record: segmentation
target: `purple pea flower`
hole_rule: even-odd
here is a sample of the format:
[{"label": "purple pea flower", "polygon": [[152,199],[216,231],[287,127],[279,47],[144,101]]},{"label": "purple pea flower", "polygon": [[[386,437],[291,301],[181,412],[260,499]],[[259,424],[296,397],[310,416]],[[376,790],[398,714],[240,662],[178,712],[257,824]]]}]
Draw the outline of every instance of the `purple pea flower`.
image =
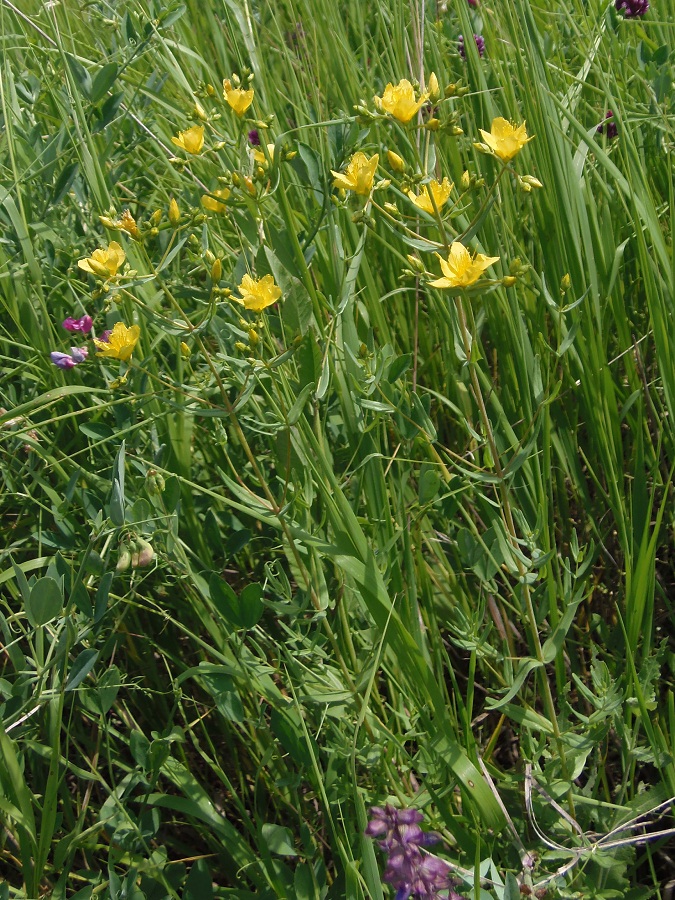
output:
[{"label": "purple pea flower", "polygon": [[644,16],[649,8],[649,4],[648,0],[615,0],[615,7],[617,11],[623,10],[625,18],[635,18]]},{"label": "purple pea flower", "polygon": [[71,347],[71,353],[67,354],[59,351],[54,351],[50,353],[50,358],[53,364],[62,369],[67,370],[72,368],[87,359],[88,355],[88,349],[84,347],[79,348],[75,347]]},{"label": "purple pea flower", "polygon": [[617,126],[614,120],[614,115],[612,110],[608,110],[605,116],[605,120],[598,125],[596,131],[598,133],[606,133],[608,139],[616,138],[618,134]]},{"label": "purple pea flower", "polygon": [[385,808],[373,807],[370,811],[372,817],[366,828],[366,835],[380,839],[377,844],[388,854],[383,880],[396,889],[395,900],[407,900],[412,896],[421,900],[440,900],[439,891],[449,891],[449,900],[462,900],[452,889],[452,883],[449,877],[450,865],[422,848],[438,842],[441,838],[436,834],[423,831],[420,826],[424,816],[415,809],[398,809],[386,804]]},{"label": "purple pea flower", "polygon": [[249,143],[253,146],[259,146],[261,142],[260,139],[259,133],[257,129],[253,129],[248,132],[248,139]]},{"label": "purple pea flower", "polygon": [[112,332],[112,329],[106,329],[97,340],[101,342],[109,343],[109,339]]},{"label": "purple pea flower", "polygon": [[85,334],[89,332],[93,325],[93,318],[85,313],[80,319],[75,319],[71,317],[67,317],[62,323],[62,327],[67,330],[73,332],[78,332]]},{"label": "purple pea flower", "polygon": [[472,7],[476,8],[478,5],[478,0],[468,0],[468,4]]},{"label": "purple pea flower", "polygon": [[[480,35],[474,34],[474,38],[478,52],[480,58],[483,56],[485,51],[485,43],[484,38]],[[462,59],[466,59],[466,53],[463,35],[459,35],[458,42],[458,51]]]}]

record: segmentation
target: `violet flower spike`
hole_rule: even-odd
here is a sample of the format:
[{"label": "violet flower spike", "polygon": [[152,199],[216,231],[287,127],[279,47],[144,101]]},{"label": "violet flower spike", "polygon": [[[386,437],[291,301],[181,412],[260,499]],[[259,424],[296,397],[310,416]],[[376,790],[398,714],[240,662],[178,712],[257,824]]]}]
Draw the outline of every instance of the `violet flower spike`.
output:
[{"label": "violet flower spike", "polygon": [[637,18],[645,15],[649,8],[649,0],[615,0],[615,9],[618,11],[623,11],[625,18]]},{"label": "violet flower spike", "polygon": [[372,817],[368,824],[365,832],[368,836],[383,839],[378,841],[379,847],[387,852],[387,860],[383,880],[396,889],[395,900],[407,900],[412,896],[421,900],[440,900],[439,891],[446,891],[454,887],[449,877],[451,866],[446,862],[422,849],[441,840],[440,836],[432,832],[424,832],[420,826],[424,816],[416,809],[398,809],[388,805],[383,807],[373,807],[370,812]]},{"label": "violet flower spike", "polygon": [[259,133],[257,129],[253,129],[248,132],[248,140],[251,146],[259,146],[261,142],[260,139]]},{"label": "violet flower spike", "polygon": [[614,115],[612,110],[608,110],[603,121],[597,126],[596,131],[598,133],[606,133],[608,139],[616,138],[618,134],[617,126],[614,120]]},{"label": "violet flower spike", "polygon": [[[485,50],[485,40],[481,35],[473,34],[479,56],[479,57],[483,57]],[[462,59],[466,59],[466,52],[463,35],[459,35],[458,40],[458,51]]]},{"label": "violet flower spike", "polygon": [[93,318],[85,313],[80,319],[75,319],[71,317],[67,317],[62,323],[62,327],[68,331],[73,332],[78,332],[85,334],[92,330],[93,322]]}]

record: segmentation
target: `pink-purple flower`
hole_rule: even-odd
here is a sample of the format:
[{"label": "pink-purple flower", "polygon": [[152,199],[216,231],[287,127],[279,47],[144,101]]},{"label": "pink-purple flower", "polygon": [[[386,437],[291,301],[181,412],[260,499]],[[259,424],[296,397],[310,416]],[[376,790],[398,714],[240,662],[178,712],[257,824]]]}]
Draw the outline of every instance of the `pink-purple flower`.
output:
[{"label": "pink-purple flower", "polygon": [[67,317],[62,323],[63,328],[71,332],[78,332],[84,334],[88,333],[91,329],[93,325],[93,318],[86,314],[78,319],[74,319],[73,317]]},{"label": "pink-purple flower", "polygon": [[71,347],[71,353],[69,354],[58,351],[54,351],[50,353],[50,358],[53,364],[60,368],[65,370],[70,369],[87,359],[89,350],[85,347]]},{"label": "pink-purple flower", "polygon": [[[485,43],[484,38],[480,35],[474,34],[473,36],[475,41],[479,56],[482,57],[485,51]],[[458,51],[462,59],[466,59],[466,52],[463,35],[459,35],[458,42]]]},{"label": "pink-purple flower", "polygon": [[439,835],[423,831],[420,825],[424,817],[419,811],[412,809],[397,809],[389,804],[384,807],[374,807],[370,810],[371,818],[366,828],[366,835],[379,839],[378,844],[387,854],[387,862],[383,880],[396,889],[395,900],[408,900],[411,896],[420,900],[440,900],[439,891],[449,891],[444,896],[451,900],[461,900],[460,896],[452,890],[453,884],[449,876],[450,868],[448,863],[423,849],[439,841]]},{"label": "pink-purple flower", "polygon": [[626,18],[635,18],[644,16],[649,8],[649,0],[615,0],[615,7],[617,11],[623,10],[624,16]]},{"label": "pink-purple flower", "polygon": [[613,110],[608,110],[603,121],[597,126],[596,133],[606,133],[608,139],[612,139],[618,136],[618,130],[614,118]]},{"label": "pink-purple flower", "polygon": [[260,139],[259,133],[257,129],[251,129],[248,133],[248,139],[249,143],[253,146],[259,146],[261,142]]}]

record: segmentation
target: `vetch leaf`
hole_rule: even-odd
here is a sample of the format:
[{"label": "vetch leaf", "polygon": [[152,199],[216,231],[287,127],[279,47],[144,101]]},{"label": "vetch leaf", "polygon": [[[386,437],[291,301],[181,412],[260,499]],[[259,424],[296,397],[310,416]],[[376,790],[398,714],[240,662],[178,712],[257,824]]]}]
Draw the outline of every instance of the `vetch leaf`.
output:
[{"label": "vetch leaf", "polygon": [[59,583],[48,575],[38,580],[31,589],[29,599],[26,603],[26,611],[29,622],[34,627],[44,625],[59,614],[63,607],[63,596]]}]

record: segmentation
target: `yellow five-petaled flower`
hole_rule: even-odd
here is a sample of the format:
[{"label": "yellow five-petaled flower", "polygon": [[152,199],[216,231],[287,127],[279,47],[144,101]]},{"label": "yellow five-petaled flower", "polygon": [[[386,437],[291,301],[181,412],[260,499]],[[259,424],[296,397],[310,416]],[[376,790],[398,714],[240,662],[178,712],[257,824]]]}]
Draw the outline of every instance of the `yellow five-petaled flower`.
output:
[{"label": "yellow five-petaled flower", "polygon": [[125,260],[125,253],[119,243],[113,241],[109,243],[107,250],[100,248],[95,250],[90,258],[83,258],[78,261],[78,267],[83,270],[91,274],[104,278],[109,278],[115,276]]},{"label": "yellow five-petaled flower", "polygon": [[186,130],[178,133],[178,135],[171,138],[173,144],[194,156],[200,153],[204,144],[204,126],[196,125]]},{"label": "yellow five-petaled flower", "polygon": [[387,84],[381,97],[375,95],[374,100],[377,108],[389,114],[402,123],[408,123],[427,101],[429,97],[428,93],[421,94],[419,98],[415,99],[415,91],[412,84],[407,79],[403,79],[395,86],[391,83]]},{"label": "yellow five-petaled flower", "polygon": [[268,275],[256,280],[246,273],[243,277],[238,289],[242,299],[234,298],[247,309],[258,312],[273,304],[281,297],[282,291],[276,284],[272,275]]},{"label": "yellow five-petaled flower", "polygon": [[229,79],[223,80],[223,94],[226,101],[235,113],[241,118],[248,109],[252,103],[254,95],[254,89],[245,90],[240,88],[233,88]]},{"label": "yellow five-petaled flower", "polygon": [[128,327],[122,322],[117,322],[108,334],[99,339],[94,338],[94,343],[98,349],[97,356],[127,361],[131,356],[140,336],[140,328],[137,324]]},{"label": "yellow five-petaled flower", "polygon": [[222,213],[226,211],[226,205],[224,201],[228,199],[231,192],[227,187],[213,190],[210,194],[202,196],[201,201],[203,207],[211,212]]},{"label": "yellow five-petaled flower", "polygon": [[[447,201],[454,186],[446,177],[441,184],[436,179],[423,186],[418,196],[413,190],[408,191],[408,198],[419,208],[431,215],[435,214],[434,203],[439,212]],[[433,197],[433,204],[430,196],[429,191]]]},{"label": "yellow five-petaled flower", "polygon": [[481,134],[485,143],[502,161],[507,162],[514,158],[527,143],[534,138],[527,136],[526,123],[516,126],[502,117],[497,117],[492,121],[490,133],[480,128]]},{"label": "yellow five-petaled flower", "polygon": [[353,191],[361,195],[369,195],[372,189],[375,172],[379,161],[379,154],[375,154],[369,158],[362,151],[358,151],[351,157],[344,173],[339,173],[331,170],[334,179],[333,183],[335,187]]},{"label": "yellow five-petaled flower", "polygon": [[433,287],[444,288],[456,288],[467,287],[475,283],[487,269],[500,259],[499,257],[488,257],[479,253],[472,257],[468,250],[459,242],[453,242],[451,246],[447,261],[437,253],[444,276],[430,283]]}]

